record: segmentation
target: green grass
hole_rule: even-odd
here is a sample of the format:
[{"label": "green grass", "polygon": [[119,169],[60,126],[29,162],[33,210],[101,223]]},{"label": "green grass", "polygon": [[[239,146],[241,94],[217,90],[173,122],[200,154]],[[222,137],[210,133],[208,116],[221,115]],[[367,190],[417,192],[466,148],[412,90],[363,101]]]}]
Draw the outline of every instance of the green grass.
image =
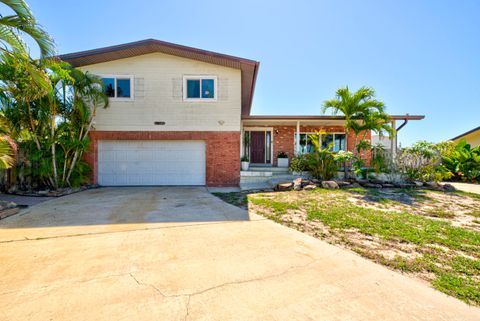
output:
[{"label": "green grass", "polygon": [[433,208],[435,209],[431,209],[424,211],[425,215],[432,217],[443,218],[451,218],[455,217],[455,214],[450,211],[443,209]]},{"label": "green grass", "polygon": [[[409,244],[413,246],[417,255],[412,258],[397,256],[393,258],[387,258],[369,248],[350,241],[346,238],[345,242],[351,249],[372,260],[403,272],[419,272],[432,273],[436,276],[432,282],[434,287],[443,292],[456,297],[470,304],[480,305],[480,233],[469,229],[453,226],[450,222],[443,220],[437,220],[408,211],[390,211],[361,207],[348,201],[347,196],[353,194],[371,197],[381,204],[388,205],[395,201],[382,196],[372,195],[369,190],[359,189],[350,189],[337,191],[313,191],[302,200],[288,201],[284,194],[270,194],[268,198],[263,195],[249,195],[248,201],[266,210],[270,218],[280,221],[280,216],[292,209],[301,209],[307,213],[307,219],[321,222],[333,233],[337,234],[342,239],[346,232],[353,230],[365,235],[374,236],[386,244]],[[427,211],[430,215],[447,219],[455,215],[443,209],[436,209]],[[415,191],[408,194],[420,200],[428,199],[427,192]]]}]

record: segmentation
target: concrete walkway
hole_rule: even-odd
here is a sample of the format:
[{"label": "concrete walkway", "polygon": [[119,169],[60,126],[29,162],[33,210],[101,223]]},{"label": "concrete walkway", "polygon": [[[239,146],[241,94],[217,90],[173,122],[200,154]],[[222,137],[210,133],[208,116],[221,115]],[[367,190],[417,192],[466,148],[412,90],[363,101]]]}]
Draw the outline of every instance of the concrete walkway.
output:
[{"label": "concrete walkway", "polygon": [[349,252],[229,205],[211,195],[203,188],[107,188],[83,192],[39,204],[20,214],[0,221],[0,320],[263,320],[480,320],[480,310],[430,288],[427,284],[389,270]]},{"label": "concrete walkway", "polygon": [[456,189],[467,192],[473,193],[480,194],[480,184],[463,183],[455,182],[448,183],[452,185],[456,188]]}]

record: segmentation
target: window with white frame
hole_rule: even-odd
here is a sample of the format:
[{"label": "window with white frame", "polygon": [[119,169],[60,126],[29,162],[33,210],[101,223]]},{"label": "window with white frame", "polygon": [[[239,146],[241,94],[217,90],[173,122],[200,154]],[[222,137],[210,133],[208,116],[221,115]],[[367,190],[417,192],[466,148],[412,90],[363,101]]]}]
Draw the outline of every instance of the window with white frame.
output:
[{"label": "window with white frame", "polygon": [[184,76],[183,81],[183,96],[184,100],[189,101],[216,101],[217,97],[217,76]]},{"label": "window with white frame", "polygon": [[107,96],[114,99],[133,99],[133,76],[122,76],[106,75],[101,77],[104,84],[105,89],[104,89]]},{"label": "window with white frame", "polygon": [[[346,150],[346,137],[344,133],[334,133],[320,134],[320,135],[313,133],[300,133],[299,136],[300,140],[299,147],[299,153],[302,154],[310,153],[314,152],[314,145],[311,140],[318,140],[321,148],[327,148],[332,142],[333,144],[331,150],[337,152],[341,150]],[[296,147],[297,141],[297,136],[295,132],[295,137],[294,142]]]}]

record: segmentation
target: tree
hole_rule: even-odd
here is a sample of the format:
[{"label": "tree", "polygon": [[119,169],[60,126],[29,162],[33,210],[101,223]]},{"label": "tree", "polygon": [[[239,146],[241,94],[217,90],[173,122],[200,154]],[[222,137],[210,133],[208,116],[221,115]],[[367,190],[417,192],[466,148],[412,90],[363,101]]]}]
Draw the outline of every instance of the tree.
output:
[{"label": "tree", "polygon": [[[390,123],[391,118],[385,111],[385,106],[383,102],[375,99],[375,92],[372,88],[362,87],[355,92],[351,92],[348,87],[337,89],[335,98],[324,102],[322,108],[322,114],[331,109],[334,114],[342,113],[345,117],[345,126],[346,133],[353,131],[355,135],[354,137],[355,155],[359,157],[362,150],[370,148],[370,143],[364,139],[370,130],[381,135],[385,133],[393,136],[394,130]],[[362,140],[358,141],[359,137]]]},{"label": "tree", "polygon": [[[3,104],[5,114],[15,132],[21,134],[21,149],[27,158],[27,163],[22,165],[29,174],[32,180],[42,186],[47,186],[53,189],[84,183],[86,166],[81,160],[84,152],[88,149],[89,143],[88,135],[92,127],[96,109],[108,106],[108,98],[104,93],[102,80],[97,76],[78,70],[63,62],[57,61],[45,61],[43,68],[48,71],[48,80],[50,85],[45,94],[36,97],[32,96],[28,100],[12,99]],[[16,79],[29,79],[28,73],[22,77]],[[23,85],[16,83],[17,86],[23,87]]]},{"label": "tree", "polygon": [[22,33],[32,37],[39,47],[41,56],[43,58],[54,55],[54,43],[52,39],[41,27],[37,22],[25,1],[21,0],[0,0],[0,2],[4,4],[12,10],[16,14],[10,15],[0,15],[0,42],[2,45],[0,49],[1,51],[20,52],[27,52],[26,44],[21,37]]}]

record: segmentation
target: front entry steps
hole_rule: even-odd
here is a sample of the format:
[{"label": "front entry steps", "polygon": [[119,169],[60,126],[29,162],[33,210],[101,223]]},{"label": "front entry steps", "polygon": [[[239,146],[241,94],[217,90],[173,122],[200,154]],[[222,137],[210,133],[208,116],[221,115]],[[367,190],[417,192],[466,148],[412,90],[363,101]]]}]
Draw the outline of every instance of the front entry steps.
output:
[{"label": "front entry steps", "polygon": [[250,167],[248,171],[241,171],[240,176],[240,190],[257,190],[272,189],[280,182],[287,181],[291,181],[300,176],[291,174],[287,168],[269,167]]}]

